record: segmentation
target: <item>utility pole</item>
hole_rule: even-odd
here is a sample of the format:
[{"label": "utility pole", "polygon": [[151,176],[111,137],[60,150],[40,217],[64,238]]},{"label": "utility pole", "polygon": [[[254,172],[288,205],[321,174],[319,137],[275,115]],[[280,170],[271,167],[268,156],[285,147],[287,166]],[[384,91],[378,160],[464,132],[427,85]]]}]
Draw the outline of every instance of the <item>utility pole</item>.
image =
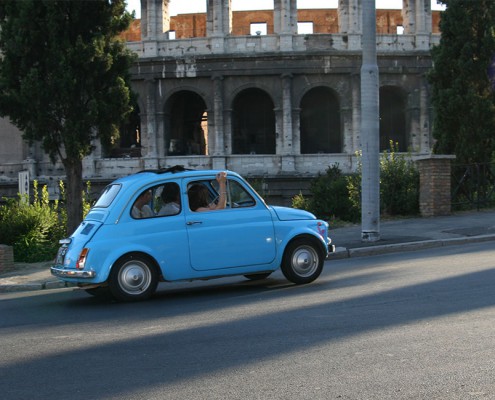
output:
[{"label": "utility pole", "polygon": [[380,178],[379,159],[379,81],[376,48],[376,11],[375,0],[362,0],[362,55],[361,80],[361,124],[362,164],[361,200],[362,212],[361,218],[362,226],[362,242],[374,242],[380,240],[380,199],[379,182]]}]

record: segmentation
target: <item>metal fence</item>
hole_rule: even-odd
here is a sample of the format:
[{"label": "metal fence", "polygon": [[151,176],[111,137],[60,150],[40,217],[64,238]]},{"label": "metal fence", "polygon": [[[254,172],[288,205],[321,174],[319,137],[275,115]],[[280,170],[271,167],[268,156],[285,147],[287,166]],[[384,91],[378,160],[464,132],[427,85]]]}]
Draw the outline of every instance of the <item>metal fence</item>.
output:
[{"label": "metal fence", "polygon": [[452,177],[451,181],[452,187],[452,209],[456,210],[471,209],[477,209],[495,206],[495,163],[479,163],[466,165],[452,165]]}]

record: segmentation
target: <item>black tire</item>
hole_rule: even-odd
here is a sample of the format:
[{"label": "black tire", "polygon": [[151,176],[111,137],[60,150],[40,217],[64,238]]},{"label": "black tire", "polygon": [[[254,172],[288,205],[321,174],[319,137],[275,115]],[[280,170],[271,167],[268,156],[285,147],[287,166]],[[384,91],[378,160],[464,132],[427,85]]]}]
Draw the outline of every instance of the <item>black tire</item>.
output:
[{"label": "black tire", "polygon": [[318,245],[310,239],[304,238],[300,238],[294,240],[288,244],[285,250],[282,261],[281,269],[286,279],[296,284],[306,284],[311,282],[318,278],[322,271],[324,260]]},{"label": "black tire", "polygon": [[254,274],[244,275],[247,279],[255,281],[256,280],[261,280],[266,278],[271,275],[271,272],[267,272],[269,273],[260,273]]},{"label": "black tire", "polygon": [[109,288],[112,295],[115,299],[126,302],[144,300],[152,296],[156,289],[158,284],[158,274],[153,261],[147,257],[140,255],[130,255],[121,258],[116,262],[111,271],[109,279]]}]

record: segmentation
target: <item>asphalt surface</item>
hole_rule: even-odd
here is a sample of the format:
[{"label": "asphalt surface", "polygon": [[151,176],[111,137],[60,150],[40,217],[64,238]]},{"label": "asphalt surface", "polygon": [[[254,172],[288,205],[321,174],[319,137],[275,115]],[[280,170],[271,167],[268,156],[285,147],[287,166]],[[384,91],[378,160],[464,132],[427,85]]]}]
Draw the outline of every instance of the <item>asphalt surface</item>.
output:
[{"label": "asphalt surface", "polygon": [[[361,238],[361,224],[333,229],[330,226],[330,235],[337,251],[329,256],[329,260],[343,258],[365,256],[395,252],[401,252],[443,246],[461,245],[472,242],[495,241],[495,210],[483,210],[458,213],[447,216],[424,218],[408,218],[389,220],[382,220],[380,226],[380,240],[373,242],[363,242]],[[54,289],[67,287],[65,283],[52,276],[49,270],[51,262],[32,264],[16,263],[14,271],[0,273],[0,292],[11,292],[50,289]]]}]

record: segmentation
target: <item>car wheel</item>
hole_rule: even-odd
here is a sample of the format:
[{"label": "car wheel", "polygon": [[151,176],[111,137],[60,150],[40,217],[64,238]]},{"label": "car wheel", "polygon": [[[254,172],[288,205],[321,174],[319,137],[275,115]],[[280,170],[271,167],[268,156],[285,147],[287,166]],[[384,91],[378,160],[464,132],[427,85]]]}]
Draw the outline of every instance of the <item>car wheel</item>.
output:
[{"label": "car wheel", "polygon": [[112,269],[109,279],[109,289],[114,298],[121,301],[134,301],[147,299],[155,292],[158,282],[158,275],[155,267],[152,261],[147,257],[143,256],[129,255],[118,260]]},{"label": "car wheel", "polygon": [[267,272],[269,273],[261,273],[244,275],[245,277],[246,278],[250,280],[261,280],[266,278],[271,275],[271,272]]},{"label": "car wheel", "polygon": [[281,269],[285,277],[290,281],[297,284],[305,284],[314,281],[321,274],[324,260],[319,249],[315,243],[311,239],[300,238],[289,243],[285,250],[282,262]]}]

